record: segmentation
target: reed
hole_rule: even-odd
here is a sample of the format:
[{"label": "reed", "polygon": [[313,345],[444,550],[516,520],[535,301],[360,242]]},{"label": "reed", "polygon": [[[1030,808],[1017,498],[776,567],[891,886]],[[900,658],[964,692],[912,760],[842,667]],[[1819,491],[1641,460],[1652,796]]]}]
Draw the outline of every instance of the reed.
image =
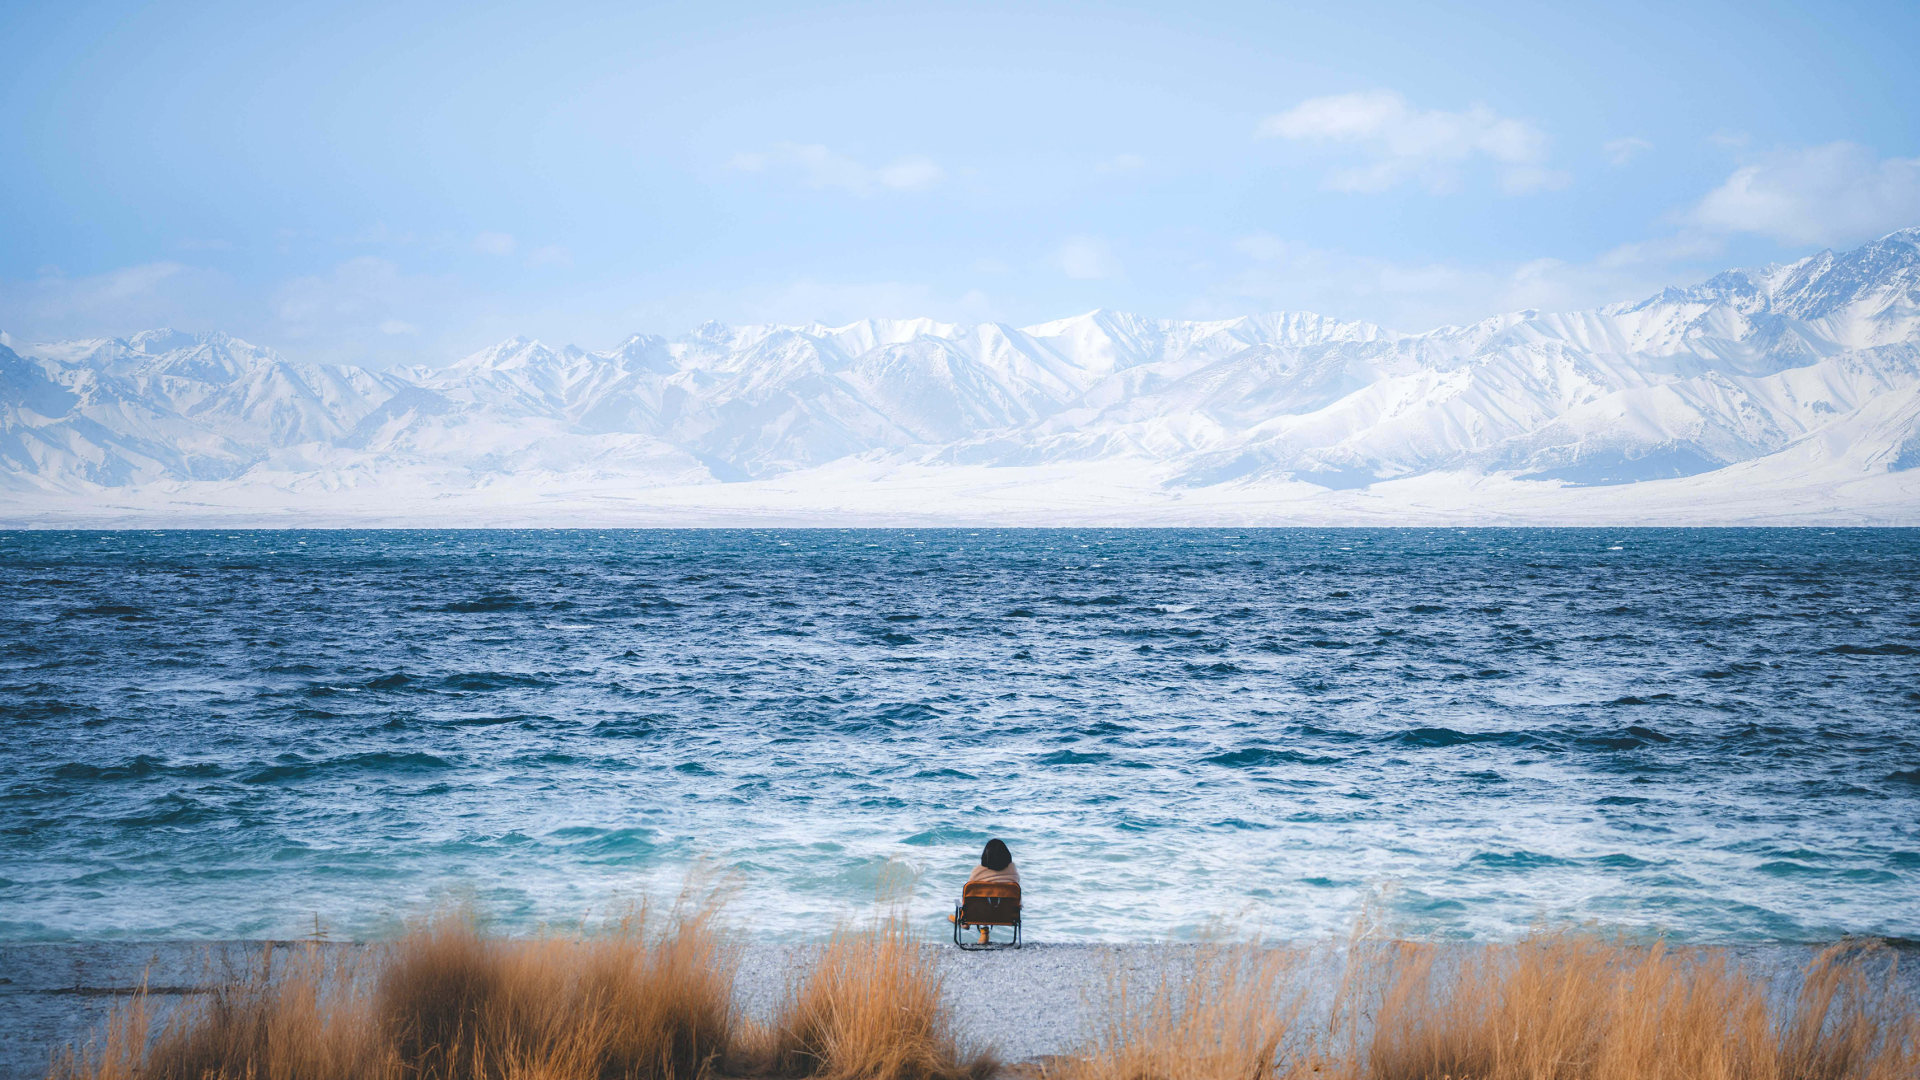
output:
[{"label": "reed", "polygon": [[827,1080],[968,1080],[989,1075],[996,1067],[990,1056],[966,1053],[957,1042],[941,997],[941,984],[928,949],[912,940],[906,920],[896,915],[862,931],[838,931],[775,1018],[764,1060],[779,1075]]},{"label": "reed", "polygon": [[1920,1076],[1920,1015],[1893,978],[1895,958],[1884,948],[1839,945],[1821,954],[1802,971],[1798,993],[1782,1007],[1769,1000],[1768,982],[1734,965],[1723,951],[1629,944],[1580,933],[1540,934],[1510,946],[1445,953],[1431,945],[1388,943],[1357,949],[1349,962],[1359,968],[1339,1009],[1368,1012],[1370,1023],[1346,1027],[1351,1036],[1338,1071],[1357,1080],[1884,1080]]},{"label": "reed", "polygon": [[1514,945],[1456,949],[1360,936],[1318,970],[1339,975],[1329,999],[1309,1018],[1305,959],[1255,945],[1203,949],[1189,972],[1139,995],[1123,973],[1112,974],[1087,1043],[1043,1069],[1049,1080],[1741,1080],[1910,1080],[1920,1076],[1920,1013],[1894,977],[1895,957],[1886,948],[1847,944],[1826,950],[1805,968],[1788,1000],[1773,1000],[1768,981],[1734,965],[1725,951],[1631,944],[1587,934],[1541,933]]},{"label": "reed", "polygon": [[291,951],[267,948],[248,969],[217,981],[204,1001],[179,1008],[156,1032],[150,1032],[150,1005],[142,993],[110,1021],[108,1039],[91,1053],[71,1053],[53,1069],[53,1076],[102,1080],[257,1076],[262,1077],[353,1077],[381,1075],[371,1054],[371,1015],[352,988],[356,980],[350,961],[311,946]]},{"label": "reed", "polygon": [[[55,1063],[54,1080],[708,1080],[720,1074],[808,1080],[981,1080],[997,1068],[990,1057],[963,1049],[944,1004],[934,951],[913,941],[900,918],[836,935],[793,985],[769,1024],[748,1022],[732,1006],[737,955],[708,904],[655,919],[643,910],[595,935],[511,940],[488,936],[469,917],[436,918],[388,947],[270,949],[203,999],[150,1025],[149,1001],[136,996],[112,1019],[100,1044]],[[1143,989],[1112,968],[1106,1001],[1094,1002],[1087,1044],[1038,1068],[1049,1080],[1910,1080],[1920,1076],[1920,1009],[1900,990],[1890,949],[1849,943],[1826,950],[1784,987],[1737,965],[1724,950],[1667,948],[1563,931],[1487,948],[1452,948],[1363,937],[1323,959],[1255,945],[1199,947],[1190,966]]]},{"label": "reed", "polygon": [[658,931],[645,910],[634,913],[596,936],[515,941],[488,937],[465,915],[436,918],[390,946],[362,952],[308,948],[286,959],[267,949],[254,969],[217,986],[204,1002],[177,1011],[151,1039],[147,1039],[147,1003],[140,997],[111,1024],[109,1038],[91,1053],[70,1054],[52,1070],[56,1080],[616,1080],[697,1080],[708,1075],[736,1038],[733,996],[734,953],[717,931],[711,907],[677,913]]},{"label": "reed", "polygon": [[1043,1071],[1057,1080],[1272,1080],[1312,1067],[1311,1054],[1300,1040],[1299,1021],[1306,998],[1292,977],[1299,972],[1300,955],[1271,948],[1204,946],[1196,953],[1192,967],[1177,981],[1164,975],[1143,995],[1123,970],[1111,970],[1108,1000],[1098,1003],[1092,1038],[1079,1052],[1053,1062]]}]

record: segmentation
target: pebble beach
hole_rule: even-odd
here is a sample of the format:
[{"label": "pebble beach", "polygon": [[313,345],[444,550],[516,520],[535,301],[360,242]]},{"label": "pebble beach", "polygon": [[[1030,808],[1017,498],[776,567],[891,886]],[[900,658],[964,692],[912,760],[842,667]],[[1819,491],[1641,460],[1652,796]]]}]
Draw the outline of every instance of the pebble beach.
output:
[{"label": "pebble beach", "polygon": [[[110,1013],[145,983],[156,1018],[204,994],[210,986],[257,963],[265,949],[303,950],[308,943],[236,942],[118,942],[9,944],[0,947],[0,1080],[27,1080],[44,1076],[51,1057],[67,1046],[82,1046],[103,1033]],[[1113,987],[1121,983],[1146,993],[1168,981],[1177,987],[1199,958],[1203,947],[1190,944],[1034,944],[1015,950],[967,953],[942,945],[923,945],[935,962],[957,1036],[965,1047],[990,1051],[1003,1064],[1018,1065],[1072,1052],[1092,1036]],[[752,944],[741,949],[734,998],[743,1015],[765,1021],[818,952],[818,946]],[[1302,946],[1303,1021],[1324,1014],[1339,979],[1342,947],[1331,943]],[[1746,945],[1725,947],[1743,967],[1767,973],[1783,995],[1792,988],[1795,974],[1820,948],[1811,945]],[[1895,977],[1909,994],[1920,994],[1920,952],[1910,943],[1894,943]],[[317,946],[329,950],[358,950],[369,946],[336,943]],[[1449,946],[1457,956],[1480,946]]]}]

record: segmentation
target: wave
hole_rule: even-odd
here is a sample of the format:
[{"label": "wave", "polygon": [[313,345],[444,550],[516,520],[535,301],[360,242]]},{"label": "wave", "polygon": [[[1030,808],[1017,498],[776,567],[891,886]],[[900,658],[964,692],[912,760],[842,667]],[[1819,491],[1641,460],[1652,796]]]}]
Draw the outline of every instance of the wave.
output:
[{"label": "wave", "polygon": [[480,671],[450,675],[441,679],[438,685],[443,690],[459,692],[488,692],[510,689],[530,689],[549,688],[556,685],[552,680],[541,676],[490,671]]},{"label": "wave", "polygon": [[158,777],[212,778],[226,775],[228,769],[216,764],[203,762],[178,765],[169,764],[164,758],[147,755],[138,755],[126,761],[111,765],[100,765],[83,762],[68,762],[54,768],[50,774],[55,779],[111,782]]},{"label": "wave", "polygon": [[967,827],[944,825],[920,831],[899,841],[904,844],[919,847],[975,846],[983,843],[990,838],[987,832]]},{"label": "wave", "polygon": [[477,614],[529,610],[536,606],[525,599],[510,593],[495,593],[468,600],[451,603],[431,610],[457,614]]},{"label": "wave", "polygon": [[1671,737],[1651,728],[1639,725],[1632,725],[1619,733],[1587,733],[1573,736],[1574,743],[1582,748],[1605,750],[1634,750],[1674,742]]},{"label": "wave", "polygon": [[1885,643],[1880,645],[1862,646],[1847,644],[1836,645],[1823,651],[1828,654],[1866,656],[1913,656],[1920,655],[1920,647],[1897,643]]},{"label": "wave", "polygon": [[[1886,597],[1920,588],[1920,531],[1874,530],[1837,537],[1649,531],[1633,547],[1664,552],[1627,580],[1593,562],[1591,533],[1259,533],[1237,542],[1267,563],[1256,580],[1219,534],[1139,532],[586,532],[300,534],[307,551],[248,559],[291,534],[138,539],[147,567],[169,560],[200,575],[192,589],[39,534],[0,543],[0,727],[12,740],[1,752],[0,900],[66,932],[299,934],[317,902],[370,929],[398,896],[438,897],[468,881],[523,928],[669,877],[700,855],[726,870],[752,864],[790,901],[753,907],[754,925],[791,940],[822,932],[817,912],[844,908],[846,883],[818,863],[888,857],[937,878],[1001,834],[1043,880],[1048,938],[1165,934],[1203,904],[1318,934],[1329,912],[1384,880],[1404,891],[1391,910],[1448,935],[1521,933],[1541,910],[1670,927],[1677,937],[1741,940],[1799,932],[1787,910],[1838,930],[1919,935],[1920,851],[1903,837],[1920,793],[1912,616]],[[1203,872],[1168,910],[1111,904],[1114,866],[1184,851]],[[168,885],[180,865],[260,869],[217,892]],[[90,862],[133,869],[81,892],[59,883]],[[59,572],[20,568],[14,544],[43,548]],[[1552,843],[1514,822],[1585,822]],[[1796,837],[1778,850],[1727,846],[1759,834]],[[1785,860],[1831,873],[1757,870]],[[1335,551],[1366,540],[1368,562]]]},{"label": "wave", "polygon": [[1061,750],[1034,758],[1035,763],[1039,765],[1061,765],[1102,763],[1112,760],[1112,755],[1104,752],[1081,752],[1069,750]]},{"label": "wave", "polygon": [[139,828],[196,824],[218,818],[222,814],[215,806],[175,793],[169,793],[145,805],[137,812],[114,819],[114,824],[122,827]]},{"label": "wave", "polygon": [[547,834],[546,839],[559,842],[561,846],[574,853],[594,857],[594,861],[627,861],[652,855],[657,850],[656,833],[651,828],[631,827],[610,829],[590,827],[567,827]]},{"label": "wave", "polygon": [[63,612],[61,618],[116,618],[124,620],[132,620],[146,618],[152,615],[148,609],[136,606],[117,604],[102,604],[73,609]]},{"label": "wave", "polygon": [[1473,866],[1500,871],[1525,872],[1540,869],[1560,867],[1572,865],[1569,859],[1523,850],[1515,850],[1508,852],[1480,852],[1469,858],[1468,863]]},{"label": "wave", "polygon": [[605,720],[596,723],[590,730],[594,736],[605,738],[639,739],[652,737],[657,732],[659,718],[648,716]]},{"label": "wave", "polygon": [[1234,768],[1265,767],[1286,764],[1320,765],[1337,764],[1347,759],[1306,754],[1297,751],[1256,746],[1251,746],[1234,751],[1217,754],[1200,759],[1202,763]]},{"label": "wave", "polygon": [[274,784],[305,779],[319,775],[343,772],[361,772],[374,774],[411,775],[455,768],[454,764],[439,756],[422,752],[395,752],[379,751],[361,753],[314,761],[302,759],[285,761],[273,764],[260,763],[239,777],[242,782],[250,784]]},{"label": "wave", "polygon": [[1414,748],[1443,748],[1464,745],[1487,744],[1520,748],[1532,748],[1552,745],[1550,741],[1526,731],[1464,732],[1445,727],[1420,727],[1385,736],[1383,741]]},{"label": "wave", "polygon": [[912,774],[912,779],[949,780],[958,780],[971,781],[979,779],[976,775],[952,768],[939,768],[935,769],[924,769]]}]

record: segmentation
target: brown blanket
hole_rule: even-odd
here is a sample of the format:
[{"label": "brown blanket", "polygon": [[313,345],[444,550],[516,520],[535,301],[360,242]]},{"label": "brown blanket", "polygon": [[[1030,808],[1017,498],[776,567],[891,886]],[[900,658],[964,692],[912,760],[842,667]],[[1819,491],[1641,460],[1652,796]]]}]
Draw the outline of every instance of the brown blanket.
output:
[{"label": "brown blanket", "polygon": [[998,871],[991,870],[983,865],[976,866],[967,880],[966,884],[985,883],[1008,884],[1018,885],[1021,881],[1015,864],[1010,863],[1005,869]]}]

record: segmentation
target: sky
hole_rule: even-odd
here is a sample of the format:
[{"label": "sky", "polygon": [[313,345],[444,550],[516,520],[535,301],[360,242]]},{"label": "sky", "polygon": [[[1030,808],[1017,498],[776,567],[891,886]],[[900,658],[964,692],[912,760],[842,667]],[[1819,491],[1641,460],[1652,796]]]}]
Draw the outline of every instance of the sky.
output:
[{"label": "sky", "polygon": [[606,349],[636,331],[676,336],[706,321],[843,324],[867,316],[1034,323],[1104,307],[1175,319],[1300,309],[1414,331],[1524,308],[1564,310],[1635,298],[1733,266],[1787,260],[1920,223],[1920,3],[1343,3],[683,4],[416,2],[148,3],[16,0],[1,7],[0,330],[21,341],[120,335],[155,326],[228,331],[301,360],[440,364],[513,334]]}]

